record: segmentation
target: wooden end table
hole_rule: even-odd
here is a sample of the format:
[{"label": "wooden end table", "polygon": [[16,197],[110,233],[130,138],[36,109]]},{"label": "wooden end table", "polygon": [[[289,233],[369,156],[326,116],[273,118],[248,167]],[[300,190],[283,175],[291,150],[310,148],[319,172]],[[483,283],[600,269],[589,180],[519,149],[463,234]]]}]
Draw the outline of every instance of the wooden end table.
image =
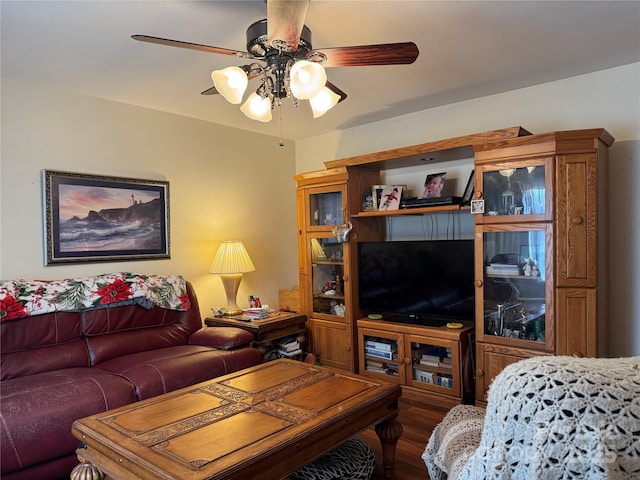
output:
[{"label": "wooden end table", "polygon": [[276,480],[285,477],[302,466],[311,462],[350,438],[374,425],[382,445],[385,478],[393,478],[396,445],[403,428],[396,420],[401,389],[399,385],[375,380],[329,368],[286,359],[278,359],[209,381],[75,421],[71,432],[82,444],[76,453],[81,463],[75,467],[71,475],[72,480],[108,478],[119,479],[178,479],[211,480],[251,479]]},{"label": "wooden end table", "polygon": [[306,315],[294,313],[279,312],[272,316],[262,319],[254,319],[250,321],[237,320],[235,317],[209,317],[205,319],[205,324],[209,327],[230,327],[228,326],[238,327],[253,333],[255,338],[255,345],[264,357],[270,350],[269,345],[275,343],[279,340],[288,337],[295,337],[300,344],[303,352],[305,350],[306,336]]}]

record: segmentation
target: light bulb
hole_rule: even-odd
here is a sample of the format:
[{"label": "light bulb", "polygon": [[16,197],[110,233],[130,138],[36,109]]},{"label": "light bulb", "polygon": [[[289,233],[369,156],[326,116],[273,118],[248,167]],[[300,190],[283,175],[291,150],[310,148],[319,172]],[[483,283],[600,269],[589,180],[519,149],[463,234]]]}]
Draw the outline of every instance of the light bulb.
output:
[{"label": "light bulb", "polygon": [[290,85],[292,94],[299,99],[310,99],[316,95],[325,85],[327,80],[324,68],[320,63],[312,62],[305,60],[299,60],[294,63],[290,71]]},{"label": "light bulb", "polygon": [[312,110],[314,118],[317,118],[325,114],[328,110],[332,108],[338,103],[340,96],[326,87],[323,87],[314,97],[309,100]]},{"label": "light bulb", "polygon": [[268,97],[262,98],[261,96],[254,92],[248,98],[245,103],[241,106],[240,110],[249,118],[255,120],[263,122],[267,122],[272,119],[271,106],[271,101]]},{"label": "light bulb", "polygon": [[226,100],[233,104],[239,104],[242,100],[243,95],[248,85],[248,78],[246,72],[239,67],[228,67],[222,70],[216,70],[212,72],[212,78],[215,87],[220,94],[224,96]]}]

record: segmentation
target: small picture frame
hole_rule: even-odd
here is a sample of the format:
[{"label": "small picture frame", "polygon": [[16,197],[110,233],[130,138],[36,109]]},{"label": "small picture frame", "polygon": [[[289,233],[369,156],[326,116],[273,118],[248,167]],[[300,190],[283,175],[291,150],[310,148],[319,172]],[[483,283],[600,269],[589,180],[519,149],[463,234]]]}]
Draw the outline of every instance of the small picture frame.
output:
[{"label": "small picture frame", "polygon": [[461,204],[464,205],[470,205],[474,190],[475,174],[475,170],[472,170],[465,189],[463,194]]},{"label": "small picture frame", "polygon": [[442,191],[447,174],[447,172],[440,172],[442,173],[431,174],[427,175],[424,185],[424,189],[423,193],[422,198],[436,198],[441,197]]},{"label": "small picture frame", "polygon": [[400,206],[401,196],[402,198],[403,187],[398,185],[389,185],[384,187],[381,194],[379,210],[381,211],[398,210]]},{"label": "small picture frame", "polygon": [[380,201],[382,194],[383,189],[387,186],[385,185],[373,185],[372,188],[372,196],[373,210],[375,211],[379,210],[380,205]]},{"label": "small picture frame", "polygon": [[370,187],[363,192],[362,199],[362,211],[366,212],[370,211],[374,211],[374,201],[373,199],[372,188]]},{"label": "small picture frame", "polygon": [[262,306],[261,302],[259,297],[255,295],[250,295],[249,297],[248,295],[248,300],[249,308],[261,308]]},{"label": "small picture frame", "polygon": [[482,199],[478,200],[471,200],[470,204],[471,208],[471,214],[483,214],[484,212],[484,201],[485,200]]}]

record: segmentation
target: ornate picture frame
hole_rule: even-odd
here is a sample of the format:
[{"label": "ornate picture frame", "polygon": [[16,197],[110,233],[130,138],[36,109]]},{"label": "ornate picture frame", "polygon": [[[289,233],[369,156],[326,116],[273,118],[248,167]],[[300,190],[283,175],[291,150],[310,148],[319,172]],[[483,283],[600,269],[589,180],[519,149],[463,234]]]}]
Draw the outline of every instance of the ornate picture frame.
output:
[{"label": "ornate picture frame", "polygon": [[169,223],[169,181],[104,176],[48,170],[42,170],[45,258],[45,265],[99,262],[113,262],[170,258]]}]

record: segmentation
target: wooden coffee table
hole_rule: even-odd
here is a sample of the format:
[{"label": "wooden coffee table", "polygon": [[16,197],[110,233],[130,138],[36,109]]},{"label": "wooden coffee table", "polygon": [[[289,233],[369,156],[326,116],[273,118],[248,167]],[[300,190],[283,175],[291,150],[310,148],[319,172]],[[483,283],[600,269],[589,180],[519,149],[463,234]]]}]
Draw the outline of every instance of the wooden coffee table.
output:
[{"label": "wooden coffee table", "polygon": [[382,443],[385,478],[392,478],[395,458],[395,447],[403,429],[396,419],[401,389],[399,385],[378,381],[328,368],[286,359],[279,359],[209,381],[79,420],[73,423],[72,433],[84,446],[76,451],[80,462],[71,475],[72,480],[102,477],[134,479],[280,479],[331,450],[341,443],[373,425]]}]

